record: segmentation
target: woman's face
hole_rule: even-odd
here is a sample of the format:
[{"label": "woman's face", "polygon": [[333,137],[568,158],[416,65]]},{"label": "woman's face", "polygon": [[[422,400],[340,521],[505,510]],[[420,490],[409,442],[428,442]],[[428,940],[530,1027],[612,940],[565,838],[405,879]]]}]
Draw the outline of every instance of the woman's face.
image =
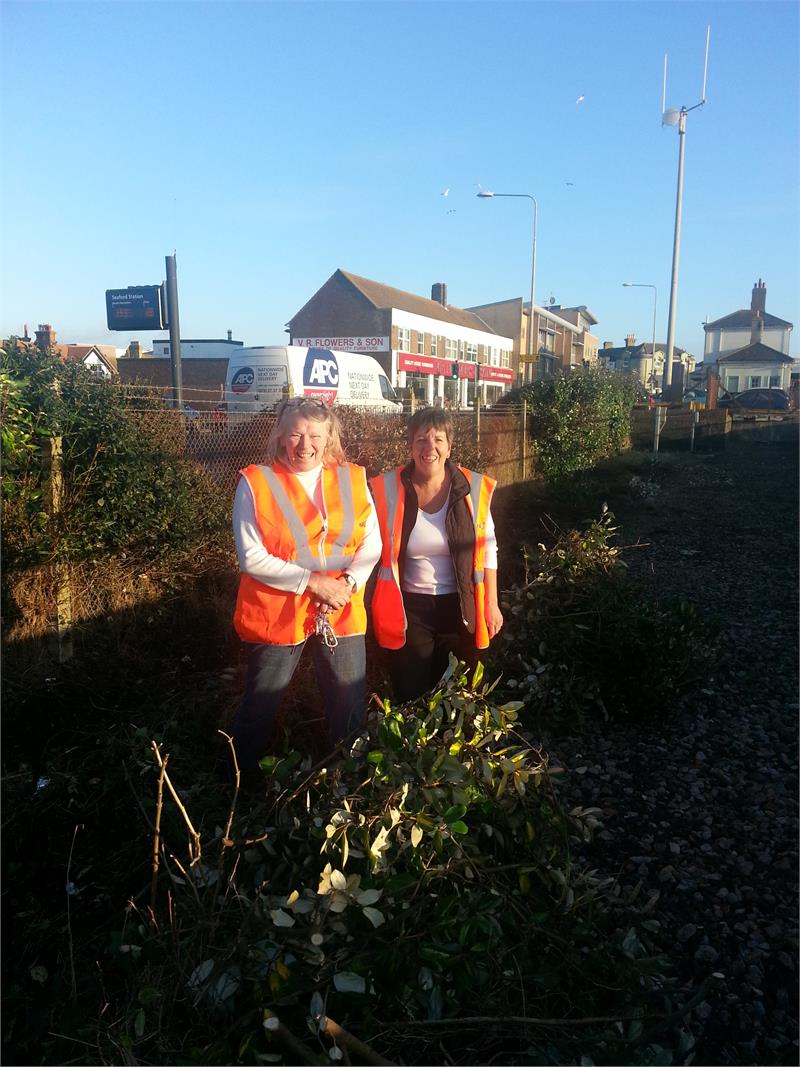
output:
[{"label": "woman's face", "polygon": [[434,477],[444,472],[446,460],[450,457],[451,447],[444,429],[431,428],[418,430],[410,442],[411,455],[416,471],[426,478]]},{"label": "woman's face", "polygon": [[288,464],[293,470],[302,472],[311,470],[322,464],[329,437],[327,423],[309,419],[301,415],[295,415],[288,423],[282,435],[281,440]]}]

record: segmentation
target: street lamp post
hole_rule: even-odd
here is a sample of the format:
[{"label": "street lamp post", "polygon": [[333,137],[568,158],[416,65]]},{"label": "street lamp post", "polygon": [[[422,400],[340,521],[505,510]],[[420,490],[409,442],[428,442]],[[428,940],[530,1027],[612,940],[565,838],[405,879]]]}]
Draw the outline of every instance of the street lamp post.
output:
[{"label": "street lamp post", "polygon": [[657,288],[654,284],[642,283],[623,282],[623,287],[644,287],[651,288],[654,293],[653,322],[652,341],[653,377],[655,374],[656,329],[657,297]]},{"label": "street lamp post", "polygon": [[512,194],[498,193],[486,190],[482,190],[476,195],[480,198],[508,197],[513,198],[525,198],[531,200],[533,204],[533,224],[530,309],[529,324],[527,342],[527,351],[528,363],[532,362],[533,348],[534,303],[536,272],[536,260],[538,213],[538,203],[535,197],[529,194]]},{"label": "street lamp post", "polygon": [[664,58],[664,66],[662,100],[662,125],[677,126],[679,137],[678,169],[671,280],[666,347],[662,391],[665,398],[669,392],[672,382],[672,367],[677,299],[677,289],[680,248],[682,210],[685,138],[686,130],[686,117],[691,111],[703,107],[706,101],[706,92],[710,30],[709,25],[706,36],[705,55],[701,101],[691,107],[666,108],[666,89],[667,57]]}]

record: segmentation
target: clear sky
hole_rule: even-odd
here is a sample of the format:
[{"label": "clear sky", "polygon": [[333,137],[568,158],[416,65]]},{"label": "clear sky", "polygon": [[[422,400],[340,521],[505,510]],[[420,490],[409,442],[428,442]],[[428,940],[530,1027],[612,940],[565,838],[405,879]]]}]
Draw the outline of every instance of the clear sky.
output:
[{"label": "clear sky", "polygon": [[2,337],[49,321],[62,342],[150,343],[156,335],[107,332],[104,290],[162,282],[166,255],[176,251],[183,338],[234,337],[250,345],[284,343],[286,323],[338,267],[428,297],[433,281],[447,282],[449,303],[461,307],[530,294],[531,202],[477,199],[479,188],[535,195],[539,204],[536,303],[586,304],[598,319],[599,341],[652,338],[653,292],[621,287],[624,280],[657,286],[659,340],[666,340],[678,155],[678,131],[660,125],[663,54],[669,52],[667,104],[690,107],[700,100],[706,25],[711,25],[707,104],[687,117],[682,237],[675,343],[702,358],[703,323],[748,305],[755,280],[767,283],[767,311],[800,325],[798,239],[798,6],[795,2],[391,2],[2,3]]}]

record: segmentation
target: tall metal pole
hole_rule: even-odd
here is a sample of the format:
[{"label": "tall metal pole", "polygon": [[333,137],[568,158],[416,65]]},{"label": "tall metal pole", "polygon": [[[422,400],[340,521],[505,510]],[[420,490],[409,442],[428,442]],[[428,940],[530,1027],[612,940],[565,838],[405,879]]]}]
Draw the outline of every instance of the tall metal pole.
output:
[{"label": "tall metal pole", "polygon": [[535,294],[536,266],[537,233],[538,223],[538,204],[536,199],[532,195],[530,198],[533,202],[533,227],[532,250],[531,286],[530,301],[530,316],[527,349],[527,354],[530,360],[533,354],[534,300]]},{"label": "tall metal pole", "polygon": [[664,368],[662,383],[662,396],[666,397],[672,383],[672,359],[674,343],[674,333],[677,299],[677,285],[680,249],[680,234],[681,224],[685,134],[687,109],[681,108],[679,120],[679,154],[677,188],[674,238],[667,338]]},{"label": "tall metal pole", "polygon": [[526,352],[529,362],[533,354],[533,325],[535,290],[536,274],[537,234],[538,226],[538,203],[536,198],[530,194],[505,194],[486,190],[482,190],[476,196],[484,199],[497,197],[514,198],[527,198],[533,202],[533,224],[531,282],[529,326],[527,339]]},{"label": "tall metal pole", "polygon": [[170,338],[170,352],[172,376],[173,400],[173,406],[183,410],[182,370],[181,365],[180,334],[177,283],[176,255],[165,256],[166,268],[166,279],[168,319]]},{"label": "tall metal pole", "polygon": [[[622,282],[623,287],[643,287],[652,288],[654,292],[653,325],[652,330],[652,350],[651,354],[653,363],[653,374],[654,376],[655,362],[656,340],[657,304],[657,287],[650,283],[640,283]],[[645,382],[646,386],[649,383]]]}]

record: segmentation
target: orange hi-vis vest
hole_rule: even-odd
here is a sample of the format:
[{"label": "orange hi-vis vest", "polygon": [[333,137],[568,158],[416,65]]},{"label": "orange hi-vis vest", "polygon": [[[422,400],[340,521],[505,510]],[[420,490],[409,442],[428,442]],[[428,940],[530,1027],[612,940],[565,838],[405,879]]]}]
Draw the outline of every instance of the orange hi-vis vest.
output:
[{"label": "orange hi-vis vest", "polygon": [[[279,559],[295,562],[309,570],[338,577],[347,569],[364,537],[365,526],[371,507],[365,469],[355,464],[336,465],[323,468],[322,487],[327,519],[320,512],[299,481],[284,465],[277,461],[270,466],[250,465],[240,472],[252,491],[259,531],[266,550]],[[233,625],[238,635],[247,642],[282,645],[298,645],[314,632],[316,609],[309,593],[297,594],[273,588],[246,574],[241,574]],[[367,628],[362,587],[356,591],[346,606],[326,616],[337,637],[364,634]]]},{"label": "orange hi-vis vest", "polygon": [[[372,602],[372,621],[377,642],[382,648],[395,649],[403,647],[406,640],[407,622],[400,583],[399,564],[405,507],[405,488],[401,480],[401,467],[369,480],[382,536],[382,555]],[[469,483],[469,492],[465,500],[475,531],[472,565],[472,579],[475,608],[475,644],[478,649],[486,649],[490,642],[485,613],[485,534],[491,499],[496,483],[493,479],[463,467],[458,467]]]}]

